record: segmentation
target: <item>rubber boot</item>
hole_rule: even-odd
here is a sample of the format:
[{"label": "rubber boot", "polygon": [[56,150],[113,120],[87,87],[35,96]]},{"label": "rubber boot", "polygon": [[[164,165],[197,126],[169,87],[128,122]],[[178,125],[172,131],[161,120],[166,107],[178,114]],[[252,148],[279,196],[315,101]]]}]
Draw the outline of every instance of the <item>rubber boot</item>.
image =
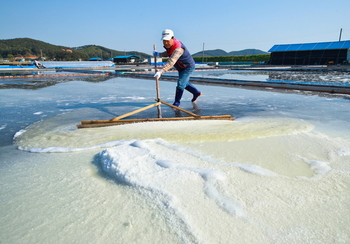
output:
[{"label": "rubber boot", "polygon": [[193,97],[191,101],[194,102],[196,101],[198,97],[202,95],[202,93],[195,88],[191,83],[187,83],[189,84],[184,88],[188,91],[193,94]]},{"label": "rubber boot", "polygon": [[183,92],[183,90],[178,88],[176,88],[175,99],[174,103],[172,104],[175,106],[179,107],[181,98],[182,98]]}]

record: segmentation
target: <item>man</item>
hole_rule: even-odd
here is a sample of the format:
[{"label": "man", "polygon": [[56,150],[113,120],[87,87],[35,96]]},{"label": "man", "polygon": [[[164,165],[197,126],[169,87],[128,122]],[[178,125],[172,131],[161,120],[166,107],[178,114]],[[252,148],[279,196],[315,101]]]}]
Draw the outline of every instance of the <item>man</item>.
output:
[{"label": "man", "polygon": [[162,69],[155,74],[154,77],[160,78],[163,73],[166,72],[174,66],[177,70],[179,75],[176,88],[175,99],[173,105],[178,107],[183,94],[184,88],[188,91],[193,94],[192,102],[196,101],[198,97],[203,94],[195,88],[189,81],[191,75],[195,68],[195,63],[191,55],[183,43],[178,40],[174,38],[174,34],[172,30],[167,29],[162,32],[162,39],[164,47],[166,50],[165,52],[161,53],[154,51],[155,56],[165,57],[169,57],[168,61],[162,68]]}]

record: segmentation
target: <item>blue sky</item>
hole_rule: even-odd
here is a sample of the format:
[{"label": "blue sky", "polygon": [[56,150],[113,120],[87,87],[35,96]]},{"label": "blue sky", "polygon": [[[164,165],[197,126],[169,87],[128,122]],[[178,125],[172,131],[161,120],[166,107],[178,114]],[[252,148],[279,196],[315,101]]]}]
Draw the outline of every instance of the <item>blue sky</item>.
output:
[{"label": "blue sky", "polygon": [[73,47],[92,44],[99,45],[120,51],[139,51],[152,54],[153,43],[157,45],[158,50],[163,50],[160,39],[162,30],[168,28],[173,30],[177,39],[182,40],[192,54],[203,50],[203,42],[205,50],[222,49],[228,52],[252,48],[267,51],[275,44],[339,41],[339,32],[342,27],[342,40],[350,40],[350,23],[349,18],[350,0],[264,0],[218,0],[214,1],[204,0],[199,1],[183,0],[172,1],[138,0],[121,1],[117,0],[62,0],[58,1],[48,0],[28,0],[7,1],[3,0],[0,4],[1,8],[0,21],[0,39],[7,39],[27,37],[58,45]]}]

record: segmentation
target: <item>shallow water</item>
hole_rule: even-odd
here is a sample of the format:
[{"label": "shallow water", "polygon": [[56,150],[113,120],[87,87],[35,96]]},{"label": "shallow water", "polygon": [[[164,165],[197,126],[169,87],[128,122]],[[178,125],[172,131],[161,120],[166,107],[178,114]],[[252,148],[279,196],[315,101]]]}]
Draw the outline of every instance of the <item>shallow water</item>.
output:
[{"label": "shallow water", "polygon": [[[1,104],[0,133],[2,140],[0,150],[1,208],[1,243],[165,243],[217,243],[291,243],[347,243],[350,239],[350,232],[343,226],[349,226],[350,202],[350,117],[349,96],[320,94],[308,92],[242,89],[225,87],[196,85],[203,93],[195,108],[190,102],[191,96],[185,92],[181,107],[205,115],[229,114],[238,118],[234,121],[196,121],[144,123],[91,129],[75,129],[80,120],[109,119],[153,103],[156,95],[154,81],[119,78],[112,78],[98,83],[81,80],[62,82],[41,89],[0,89]],[[176,83],[161,81],[161,98],[171,103]],[[136,114],[135,118],[157,117],[156,108]],[[175,117],[174,111],[164,106],[163,111],[165,117]]]}]

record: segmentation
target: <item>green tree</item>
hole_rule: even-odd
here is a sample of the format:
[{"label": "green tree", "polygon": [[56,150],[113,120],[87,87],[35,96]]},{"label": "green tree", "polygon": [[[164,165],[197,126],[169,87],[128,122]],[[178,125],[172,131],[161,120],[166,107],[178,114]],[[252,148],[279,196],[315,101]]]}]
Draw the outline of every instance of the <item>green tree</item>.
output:
[{"label": "green tree", "polygon": [[14,61],[14,55],[10,54],[8,54],[7,57],[9,61]]}]

